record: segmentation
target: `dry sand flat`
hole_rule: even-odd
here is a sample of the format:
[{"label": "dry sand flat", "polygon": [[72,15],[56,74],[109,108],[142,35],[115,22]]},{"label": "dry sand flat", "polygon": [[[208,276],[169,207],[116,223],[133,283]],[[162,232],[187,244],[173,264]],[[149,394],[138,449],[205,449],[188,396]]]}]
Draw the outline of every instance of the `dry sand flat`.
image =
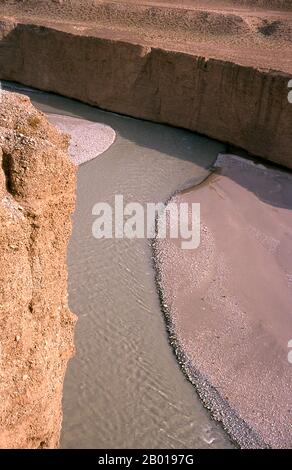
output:
[{"label": "dry sand flat", "polygon": [[0,14],[23,20],[30,18],[36,23],[57,24],[82,30],[84,34],[90,33],[102,37],[131,41],[222,59],[259,67],[287,71],[292,70],[291,58],[292,22],[292,8],[289,1],[276,1],[260,0],[256,2],[248,1],[220,1],[213,0],[199,1],[184,0],[178,1],[109,1],[87,0],[82,2],[65,0],[61,1],[29,0],[21,3],[7,0],[0,2]]},{"label": "dry sand flat", "polygon": [[[292,387],[292,366],[288,361],[288,342],[292,337],[292,252],[291,248],[292,230],[292,174],[264,167],[231,155],[220,156],[217,165],[221,171],[199,187],[176,196],[174,202],[201,202],[201,246],[194,251],[181,250],[179,240],[156,241],[157,266],[163,302],[179,348],[184,357],[186,371],[196,384],[204,401],[239,444],[245,447],[254,446],[291,447]],[[240,427],[246,431],[238,435]]]}]

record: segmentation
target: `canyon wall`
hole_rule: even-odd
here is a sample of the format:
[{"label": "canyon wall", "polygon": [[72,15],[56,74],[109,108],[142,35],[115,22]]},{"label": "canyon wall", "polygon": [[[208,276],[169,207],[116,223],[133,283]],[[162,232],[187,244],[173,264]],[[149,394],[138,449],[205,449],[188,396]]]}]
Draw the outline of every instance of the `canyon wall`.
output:
[{"label": "canyon wall", "polygon": [[292,106],[288,101],[288,82],[291,77],[288,73],[241,65],[223,60],[203,58],[189,53],[172,51],[124,41],[102,38],[83,32],[85,28],[72,26],[70,30],[60,26],[49,27],[3,20],[0,27],[0,78],[20,82],[27,85],[80,100],[107,110],[189,129],[244,149],[253,154],[292,168],[292,134],[291,130]]},{"label": "canyon wall", "polygon": [[74,208],[75,196],[75,170],[67,155],[68,137],[59,133],[46,119],[42,113],[37,112],[25,96],[1,91],[0,96],[0,247],[0,405],[0,448],[30,448],[57,447],[59,440],[62,415],[61,401],[64,375],[68,360],[74,352],[73,333],[75,318],[68,308],[66,255],[68,239],[71,231],[71,214]]}]

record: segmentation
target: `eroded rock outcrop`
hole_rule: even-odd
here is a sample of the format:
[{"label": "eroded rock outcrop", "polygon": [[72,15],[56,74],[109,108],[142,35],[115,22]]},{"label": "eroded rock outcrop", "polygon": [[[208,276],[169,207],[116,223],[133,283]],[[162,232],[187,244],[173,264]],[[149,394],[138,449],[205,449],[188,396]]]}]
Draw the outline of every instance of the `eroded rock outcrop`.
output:
[{"label": "eroded rock outcrop", "polygon": [[75,318],[68,308],[66,254],[68,240],[71,230],[71,215],[75,201],[75,169],[67,157],[68,137],[59,133],[46,119],[44,115],[36,111],[27,98],[18,94],[2,92],[0,96],[0,153],[2,164],[0,172],[0,333],[1,354],[0,359],[0,447],[24,448],[53,447],[58,446],[62,415],[61,402],[64,375],[68,359],[74,354],[73,333]]}]

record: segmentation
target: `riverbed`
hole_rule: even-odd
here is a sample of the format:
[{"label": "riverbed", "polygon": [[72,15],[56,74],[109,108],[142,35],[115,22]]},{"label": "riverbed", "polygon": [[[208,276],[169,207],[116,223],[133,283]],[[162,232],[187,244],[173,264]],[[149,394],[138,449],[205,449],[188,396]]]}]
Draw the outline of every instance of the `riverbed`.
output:
[{"label": "riverbed", "polygon": [[73,232],[68,253],[69,285],[69,307],[78,317],[75,341],[77,352],[70,364],[66,375],[63,404],[64,417],[61,444],[65,448],[228,448],[234,447],[220,425],[212,419],[198,397],[195,390],[183,374],[170,346],[156,288],[150,240],[111,239],[97,240],[92,236],[92,207],[99,202],[114,203],[114,195],[124,195],[124,202],[164,202],[177,190],[199,183],[209,175],[209,169],[224,146],[219,143],[187,131],[117,115],[51,94],[26,91],[38,108],[57,120],[63,115],[86,120],[88,124],[101,123],[111,127],[117,133],[114,142],[104,153],[78,167],[77,206],[73,220]]}]

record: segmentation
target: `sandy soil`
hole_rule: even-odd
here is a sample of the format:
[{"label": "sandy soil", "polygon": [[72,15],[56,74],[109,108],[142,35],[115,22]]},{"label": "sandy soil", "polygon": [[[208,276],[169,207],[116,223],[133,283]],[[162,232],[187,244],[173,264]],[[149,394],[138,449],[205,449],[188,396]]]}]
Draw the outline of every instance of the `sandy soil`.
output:
[{"label": "sandy soil", "polygon": [[[288,342],[292,337],[292,252],[291,248],[292,230],[292,175],[275,169],[269,169],[238,157],[227,155],[218,160],[219,173],[197,188],[178,195],[173,200],[179,202],[201,202],[201,244],[197,250],[180,250],[180,240],[158,240],[156,246],[157,265],[164,308],[177,339],[177,346],[183,353],[186,372],[195,382],[198,377],[204,382],[201,391],[202,398],[235,439],[242,445],[247,447],[259,444],[258,438],[271,447],[291,447],[292,379],[292,366],[288,361]],[[237,421],[245,428],[245,438],[237,434]],[[211,384],[216,390],[206,395],[207,384]]]},{"label": "sandy soil", "polygon": [[28,0],[24,2],[13,2],[8,0],[0,2],[0,15],[25,20],[31,17],[35,23],[54,24],[66,29],[71,28],[76,32],[108,38],[118,39],[187,52],[199,55],[233,61],[247,65],[292,72],[292,15],[290,2],[261,0],[257,2],[241,1],[182,1],[144,1],[140,2],[128,1],[122,2],[118,1],[112,2],[88,0],[82,2],[65,0],[61,1]]},{"label": "sandy soil", "polygon": [[[253,10],[262,9],[267,9],[274,10],[279,9],[288,10],[292,8],[290,0],[178,0],[141,0],[137,2],[137,0],[124,0],[123,4],[124,3],[134,3],[154,5],[161,5],[175,7],[196,8],[211,7],[215,8],[236,9],[249,7]],[[121,3],[121,0],[111,0],[116,3]]]}]

